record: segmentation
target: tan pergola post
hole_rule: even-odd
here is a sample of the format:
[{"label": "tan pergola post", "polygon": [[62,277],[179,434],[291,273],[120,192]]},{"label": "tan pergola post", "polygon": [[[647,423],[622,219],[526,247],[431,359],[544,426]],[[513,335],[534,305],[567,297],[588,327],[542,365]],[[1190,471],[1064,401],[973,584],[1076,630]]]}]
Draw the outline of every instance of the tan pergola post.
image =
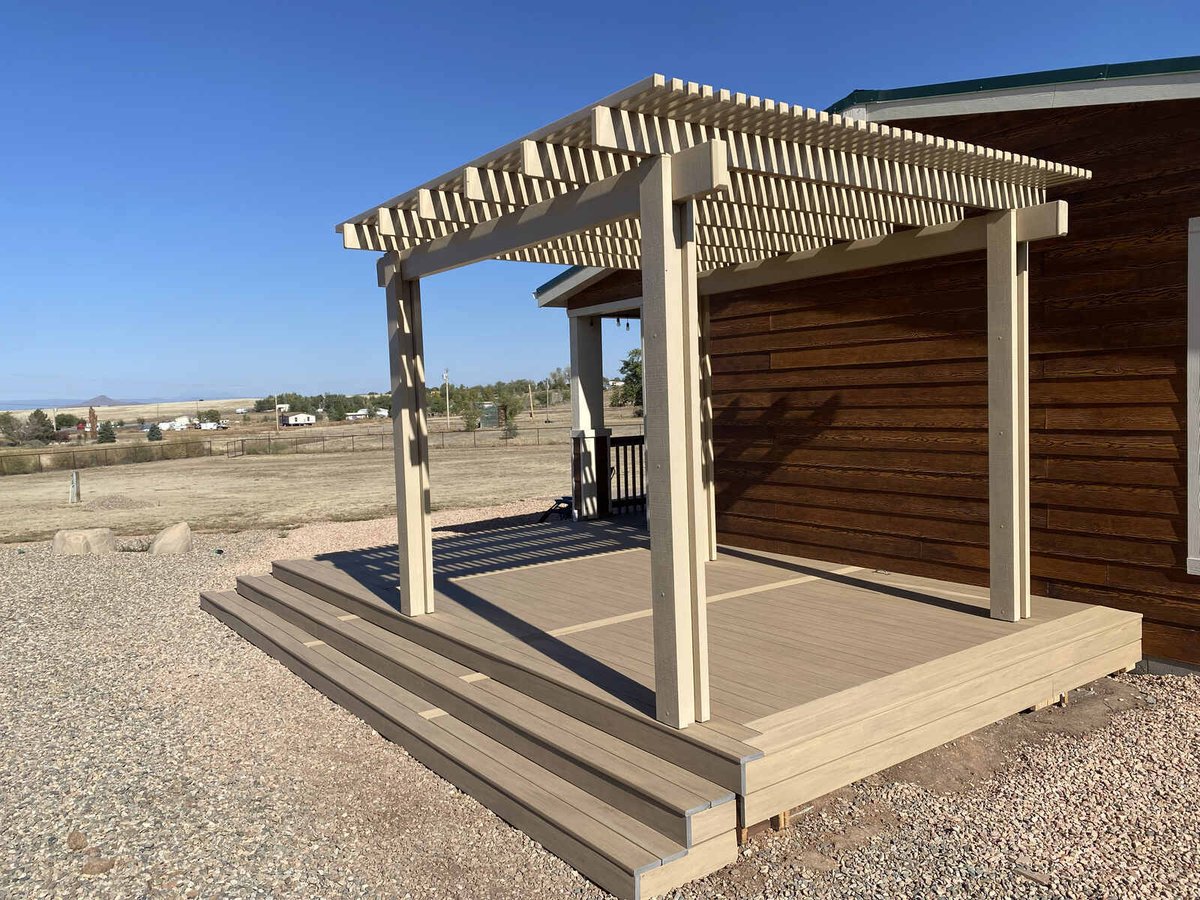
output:
[{"label": "tan pergola post", "polygon": [[702,450],[701,455],[701,476],[706,520],[707,558],[714,561],[717,557],[715,495],[715,456],[713,438],[712,376],[710,346],[710,298],[702,295],[698,298],[699,332],[699,361],[700,415]]},{"label": "tan pergola post", "polygon": [[603,386],[602,319],[598,316],[569,316],[572,415],[574,515],[578,519],[593,519],[608,514],[609,443],[608,438],[611,432],[604,427]]},{"label": "tan pergola post", "polygon": [[640,194],[644,354],[643,382],[646,407],[646,445],[657,719],[679,728],[710,717],[705,575],[704,564],[707,554],[707,504],[704,500],[700,461],[699,348],[697,271],[691,202],[673,203],[672,157],[664,156],[643,161],[645,172]]},{"label": "tan pergola post", "polygon": [[378,262],[379,284],[385,288],[388,326],[388,352],[390,364],[399,559],[400,612],[410,616],[433,612],[434,606],[432,539],[430,524],[430,491],[420,290],[419,281],[403,279],[398,254],[388,253]]},{"label": "tan pergola post", "polygon": [[988,220],[987,233],[988,375],[990,608],[991,617],[1012,622],[1031,615],[1030,584],[1028,366],[1028,243],[1018,241],[1018,213],[1012,209]]}]

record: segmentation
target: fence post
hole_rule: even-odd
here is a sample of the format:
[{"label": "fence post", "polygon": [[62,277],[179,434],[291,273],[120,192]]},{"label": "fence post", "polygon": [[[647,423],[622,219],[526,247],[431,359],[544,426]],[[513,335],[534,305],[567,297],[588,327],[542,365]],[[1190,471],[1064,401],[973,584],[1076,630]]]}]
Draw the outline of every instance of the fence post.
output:
[{"label": "fence post", "polygon": [[73,449],[71,450],[72,460],[72,468],[76,469],[78,468],[76,455],[76,451]]},{"label": "fence post", "polygon": [[355,441],[355,437],[352,433],[351,438],[351,449],[350,447],[351,452],[353,452],[355,448],[354,447]]}]

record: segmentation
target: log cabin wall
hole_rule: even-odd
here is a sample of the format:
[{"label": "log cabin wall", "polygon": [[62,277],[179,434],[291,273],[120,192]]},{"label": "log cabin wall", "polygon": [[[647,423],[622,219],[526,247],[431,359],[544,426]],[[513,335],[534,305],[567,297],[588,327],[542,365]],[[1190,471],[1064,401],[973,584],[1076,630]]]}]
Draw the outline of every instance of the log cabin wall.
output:
[{"label": "log cabin wall", "polygon": [[[1200,99],[937,118],[898,123],[911,128],[1091,168],[1095,180],[1054,194],[1070,202],[1070,235],[1032,248],[1030,272],[1033,592],[1138,611],[1145,615],[1145,652],[1150,655],[1200,664],[1200,579],[1186,574],[1185,372],[1187,219],[1200,214]],[[977,584],[987,584],[986,327],[984,262],[975,255],[714,297],[712,309],[718,536],[734,544]]]}]

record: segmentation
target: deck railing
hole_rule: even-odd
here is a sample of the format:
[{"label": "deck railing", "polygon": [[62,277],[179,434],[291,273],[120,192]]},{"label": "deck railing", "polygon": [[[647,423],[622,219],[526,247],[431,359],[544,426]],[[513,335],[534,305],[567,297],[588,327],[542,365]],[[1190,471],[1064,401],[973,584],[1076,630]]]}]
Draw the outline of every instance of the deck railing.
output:
[{"label": "deck railing", "polygon": [[609,439],[610,461],[610,504],[612,515],[645,510],[647,501],[645,474],[644,435],[614,436]]}]

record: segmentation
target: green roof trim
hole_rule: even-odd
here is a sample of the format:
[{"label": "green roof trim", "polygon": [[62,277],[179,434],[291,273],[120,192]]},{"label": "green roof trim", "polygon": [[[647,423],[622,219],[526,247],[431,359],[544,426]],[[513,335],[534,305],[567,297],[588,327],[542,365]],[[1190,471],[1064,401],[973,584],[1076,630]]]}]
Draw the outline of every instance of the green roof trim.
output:
[{"label": "green roof trim", "polygon": [[564,281],[583,269],[583,266],[572,266],[556,275],[536,288],[533,293],[535,298],[539,297],[547,291]]},{"label": "green roof trim", "polygon": [[1165,59],[1061,69],[997,77],[940,83],[885,90],[857,89],[827,108],[828,112],[839,113],[850,107],[864,104],[1017,88],[1131,77],[1200,72],[1200,55]]}]

